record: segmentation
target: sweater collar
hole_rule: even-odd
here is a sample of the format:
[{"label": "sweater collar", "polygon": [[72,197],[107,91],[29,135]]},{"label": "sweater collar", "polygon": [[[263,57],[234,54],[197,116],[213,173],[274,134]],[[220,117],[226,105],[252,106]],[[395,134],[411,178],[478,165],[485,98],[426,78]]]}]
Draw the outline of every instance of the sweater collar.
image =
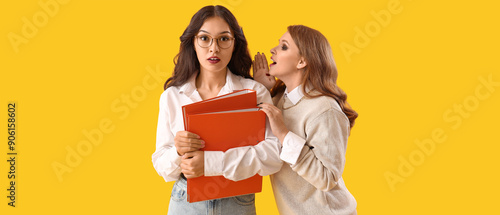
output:
[{"label": "sweater collar", "polygon": [[294,105],[295,105],[303,98],[304,94],[302,87],[302,85],[300,85],[298,86],[290,92],[288,92],[288,89],[285,89],[284,94],[284,96],[288,98],[293,104]]}]

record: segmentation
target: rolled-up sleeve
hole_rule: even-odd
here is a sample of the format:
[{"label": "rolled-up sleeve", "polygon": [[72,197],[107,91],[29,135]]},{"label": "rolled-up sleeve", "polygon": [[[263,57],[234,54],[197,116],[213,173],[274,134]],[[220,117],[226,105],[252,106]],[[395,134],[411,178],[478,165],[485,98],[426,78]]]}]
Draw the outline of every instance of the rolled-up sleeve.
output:
[{"label": "rolled-up sleeve", "polygon": [[283,145],[281,155],[280,153],[280,158],[284,161],[290,164],[294,164],[297,162],[298,158],[300,155],[306,141],[306,140],[301,137],[290,131],[289,131],[285,137],[283,141]]}]

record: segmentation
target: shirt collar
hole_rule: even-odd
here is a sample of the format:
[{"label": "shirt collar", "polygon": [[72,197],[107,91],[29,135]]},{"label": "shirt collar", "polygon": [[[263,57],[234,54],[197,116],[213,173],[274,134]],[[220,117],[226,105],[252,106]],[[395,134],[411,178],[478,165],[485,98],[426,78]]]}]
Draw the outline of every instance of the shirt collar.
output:
[{"label": "shirt collar", "polygon": [[284,95],[295,105],[301,100],[304,95],[303,88],[302,90],[302,85],[300,85],[298,86],[290,92],[288,94],[288,89],[285,89]]},{"label": "shirt collar", "polygon": [[226,83],[220,91],[218,96],[223,95],[228,93],[232,93],[234,91],[243,89],[243,88],[242,84],[240,80],[241,77],[234,74],[228,68],[227,70],[226,79]]},{"label": "shirt collar", "polygon": [[[223,95],[228,93],[232,93],[234,91],[243,89],[242,83],[240,82],[239,77],[231,72],[228,67],[226,77],[226,82],[222,89],[220,90],[219,95]],[[197,75],[193,75],[188,81],[179,88],[179,92],[184,94],[189,97],[197,90],[196,87],[196,79]]]},{"label": "shirt collar", "polygon": [[197,75],[193,75],[188,81],[179,88],[179,93],[182,93],[189,97],[193,94],[192,93],[196,90],[196,79]]}]

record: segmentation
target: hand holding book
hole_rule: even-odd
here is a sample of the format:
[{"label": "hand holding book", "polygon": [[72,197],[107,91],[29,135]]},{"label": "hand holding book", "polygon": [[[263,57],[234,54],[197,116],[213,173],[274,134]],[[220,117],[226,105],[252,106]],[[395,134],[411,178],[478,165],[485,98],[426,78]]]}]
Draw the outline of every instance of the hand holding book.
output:
[{"label": "hand holding book", "polygon": [[181,163],[180,165],[182,169],[181,173],[182,172],[186,178],[191,179],[189,178],[194,178],[199,177],[204,175],[204,152],[202,151],[192,151],[184,154],[181,159]]},{"label": "hand holding book", "polygon": [[179,131],[174,138],[175,146],[177,150],[177,152],[179,156],[183,156],[185,153],[190,152],[198,151],[199,150],[205,146],[205,142],[204,141],[200,139],[200,136],[194,133],[187,131]]},{"label": "hand holding book", "polygon": [[273,133],[280,141],[280,143],[283,143],[284,141],[285,136],[287,135],[289,131],[286,126],[283,118],[282,111],[278,108],[271,104],[263,103],[258,105],[263,112],[265,112],[269,120],[271,129]]},{"label": "hand holding book", "polygon": [[[246,89],[183,106],[184,124],[185,130],[192,133],[179,133],[176,135],[177,141],[182,149],[177,151],[179,154],[184,153],[181,163],[182,172],[188,178],[187,183],[188,202],[195,202],[212,199],[222,198],[253,193],[261,192],[262,188],[262,176],[256,174],[248,178],[237,181],[232,181],[221,175],[204,176],[204,163],[204,151],[212,151],[225,152],[228,150],[239,147],[253,147],[265,139],[266,126],[265,114],[256,106],[257,102],[256,91]],[[190,147],[197,148],[201,151],[193,152],[189,152]],[[206,145],[201,149],[202,141],[206,141]],[[199,139],[198,134],[203,140]]]}]

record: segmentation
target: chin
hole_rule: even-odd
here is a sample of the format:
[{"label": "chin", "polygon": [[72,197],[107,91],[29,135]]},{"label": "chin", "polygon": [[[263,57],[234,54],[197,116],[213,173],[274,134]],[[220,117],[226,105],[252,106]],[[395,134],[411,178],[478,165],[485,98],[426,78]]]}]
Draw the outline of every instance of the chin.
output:
[{"label": "chin", "polygon": [[271,70],[269,70],[269,74],[272,76],[275,76],[276,78],[276,75],[275,71]]},{"label": "chin", "polygon": [[217,65],[205,65],[203,66],[206,70],[211,71],[219,71],[225,68],[225,66]]}]

